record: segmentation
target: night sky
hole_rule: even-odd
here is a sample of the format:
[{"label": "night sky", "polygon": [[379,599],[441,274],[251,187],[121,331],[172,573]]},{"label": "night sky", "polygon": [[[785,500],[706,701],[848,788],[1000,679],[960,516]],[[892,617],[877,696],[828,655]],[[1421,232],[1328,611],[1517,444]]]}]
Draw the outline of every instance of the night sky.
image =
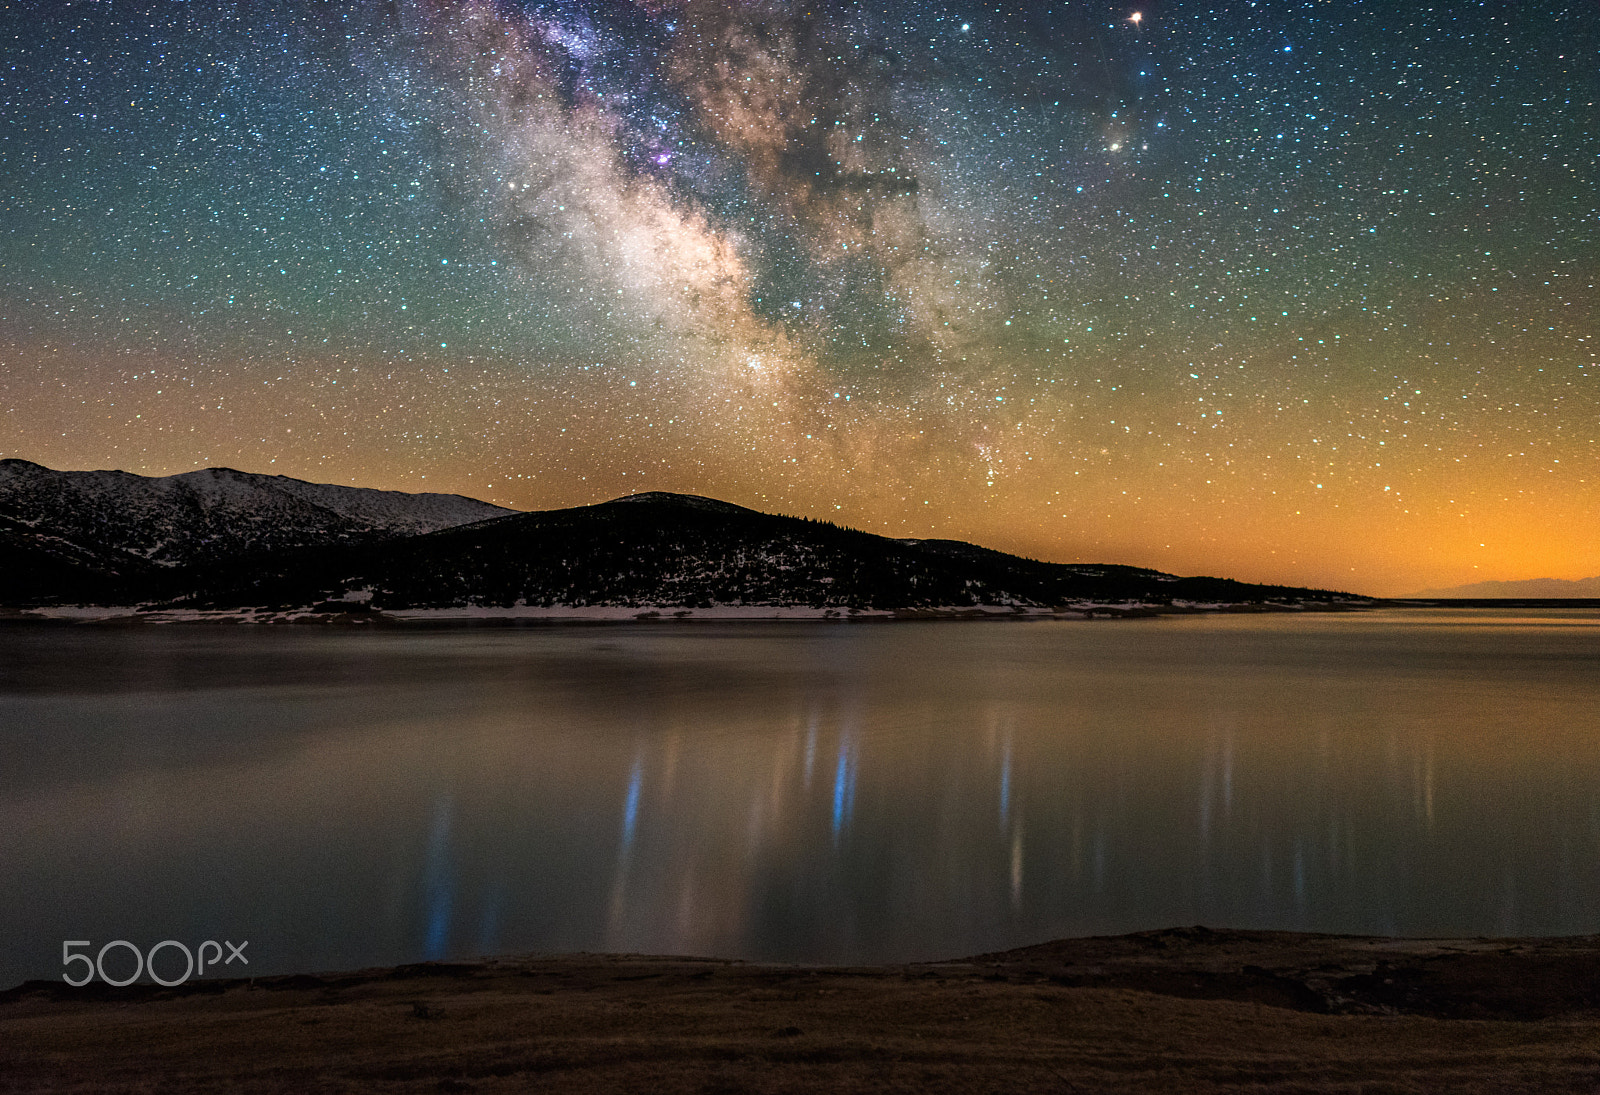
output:
[{"label": "night sky", "polygon": [[584,504],[643,489],[687,491],[898,536],[950,536],[1052,560],[1113,562],[1389,594],[1476,580],[1600,575],[1600,5],[1321,2],[1146,5],[734,0],[59,1],[0,4],[0,450],[51,466],[167,474],[213,465],[391,489],[456,491],[522,509]]}]

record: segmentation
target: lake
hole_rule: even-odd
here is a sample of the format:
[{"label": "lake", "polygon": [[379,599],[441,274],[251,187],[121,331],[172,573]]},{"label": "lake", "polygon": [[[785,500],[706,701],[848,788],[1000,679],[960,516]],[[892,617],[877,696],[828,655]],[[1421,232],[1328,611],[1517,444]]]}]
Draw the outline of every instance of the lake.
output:
[{"label": "lake", "polygon": [[640,624],[448,629],[181,625],[134,627],[0,627],[0,981],[61,977],[63,942],[248,941],[249,974],[314,971],[513,952],[624,951],[836,963],[953,957],[1064,937],[1187,924],[1401,935],[1514,935],[1600,933],[1600,613],[1589,610],[1388,609],[1343,613],[1196,616],[1114,621]]}]

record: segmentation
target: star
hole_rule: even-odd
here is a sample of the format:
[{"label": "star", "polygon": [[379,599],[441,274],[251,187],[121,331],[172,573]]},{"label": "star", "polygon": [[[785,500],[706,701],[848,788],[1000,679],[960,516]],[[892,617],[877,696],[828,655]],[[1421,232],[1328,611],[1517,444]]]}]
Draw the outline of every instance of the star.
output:
[{"label": "star", "polygon": [[[899,536],[949,536],[1058,561],[1097,557],[1295,585],[1352,584],[1373,594],[1455,584],[1480,563],[1509,577],[1593,575],[1600,379],[1585,311],[1592,296],[1595,135],[1585,70],[1546,48],[1534,26],[1469,6],[1419,8],[1394,27],[1371,15],[1330,22],[1245,4],[1204,6],[1146,38],[1143,15],[1083,5],[994,5],[932,33],[919,0],[883,0],[881,17],[841,17],[850,5],[465,0],[409,6],[398,21],[351,6],[282,0],[272,36],[246,19],[196,20],[179,5],[66,5],[61,20],[17,20],[0,43],[5,255],[0,272],[0,456],[164,475],[212,463],[373,485],[494,492],[485,500],[528,509],[584,503],[649,485],[848,521]],[[1474,527],[1521,529],[1493,561],[1459,527],[1469,506]],[[1458,73],[1492,67],[1494,85],[1464,97]]]}]

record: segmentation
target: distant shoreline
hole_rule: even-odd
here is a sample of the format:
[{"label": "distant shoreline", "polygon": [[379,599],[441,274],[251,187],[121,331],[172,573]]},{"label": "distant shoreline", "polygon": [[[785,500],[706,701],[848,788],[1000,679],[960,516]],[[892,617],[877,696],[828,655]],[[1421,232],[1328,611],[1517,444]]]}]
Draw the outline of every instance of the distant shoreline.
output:
[{"label": "distant shoreline", "polygon": [[817,608],[806,606],[611,606],[493,607],[471,606],[373,611],[364,605],[291,609],[176,609],[123,606],[64,606],[0,607],[0,624],[72,624],[122,626],[177,624],[396,626],[500,626],[602,623],[810,622],[827,623],[935,621],[1010,621],[1135,619],[1179,615],[1314,613],[1356,611],[1382,605],[1376,600],[1354,599],[1340,601],[1146,604],[1137,602],[1068,605],[1054,608],[992,605],[894,609]]},{"label": "distant shoreline", "polygon": [[1570,598],[1504,597],[1500,598],[1394,598],[1382,599],[1377,602],[1384,607],[1452,607],[1473,608],[1496,607],[1519,608],[1600,608],[1600,598],[1579,597]]},{"label": "distant shoreline", "polygon": [[1149,619],[1168,616],[1344,613],[1386,609],[1551,609],[1600,610],[1600,598],[1353,598],[1329,601],[1153,604],[1134,602],[1070,605],[1051,608],[1032,606],[972,606],[900,609],[863,609],[757,605],[700,607],[658,606],[447,607],[382,611],[359,605],[289,609],[176,609],[129,606],[0,606],[0,625],[76,625],[112,627],[209,624],[213,625],[383,627],[434,629],[464,627],[529,627],[609,624],[738,623],[742,622],[867,623],[955,621],[980,622],[1016,622]]}]

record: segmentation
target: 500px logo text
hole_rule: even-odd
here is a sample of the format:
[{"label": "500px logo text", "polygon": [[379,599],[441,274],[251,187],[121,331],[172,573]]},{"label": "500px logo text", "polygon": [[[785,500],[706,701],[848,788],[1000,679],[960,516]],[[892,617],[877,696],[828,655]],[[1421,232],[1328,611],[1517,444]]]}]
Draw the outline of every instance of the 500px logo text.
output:
[{"label": "500px logo text", "polygon": [[[63,965],[69,970],[78,962],[84,967],[81,977],[75,980],[71,972],[63,972],[63,980],[69,985],[81,988],[97,976],[107,985],[118,987],[130,985],[146,972],[159,986],[170,987],[181,985],[192,976],[204,976],[207,966],[227,965],[236,961],[248,966],[248,959],[243,953],[249,941],[237,943],[206,940],[193,952],[182,942],[170,939],[156,943],[144,952],[128,941],[118,939],[105,943],[92,960],[88,953],[76,952],[74,948],[90,948],[94,944],[87,940],[67,940],[62,943]],[[134,965],[133,972],[117,980],[105,970],[108,952],[116,956],[122,949],[132,954]],[[165,951],[177,952],[163,959],[163,967],[175,964],[181,954],[184,965],[182,973],[174,978],[163,977],[156,969],[156,956]],[[114,964],[120,967],[124,964],[120,957]],[[223,945],[228,949],[227,958],[223,957]]]}]

